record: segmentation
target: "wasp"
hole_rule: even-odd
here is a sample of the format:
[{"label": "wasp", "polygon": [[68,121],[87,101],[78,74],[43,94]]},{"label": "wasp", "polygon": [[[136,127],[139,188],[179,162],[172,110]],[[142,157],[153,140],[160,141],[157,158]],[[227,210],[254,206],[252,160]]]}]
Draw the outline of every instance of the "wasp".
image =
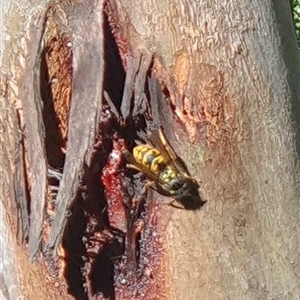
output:
[{"label": "wasp", "polygon": [[[148,132],[150,144],[141,144],[134,146],[132,155],[127,149],[123,152],[125,159],[130,163],[126,166],[137,170],[145,175],[148,181],[145,185],[143,190],[147,190],[149,186],[164,196],[168,196],[174,199],[169,203],[173,206],[193,210],[198,209],[207,201],[203,201],[200,196],[198,190],[199,186],[197,182],[190,174],[184,162],[175,152],[166,138],[161,127],[159,129]],[[179,202],[180,206],[174,204],[175,201]]]}]

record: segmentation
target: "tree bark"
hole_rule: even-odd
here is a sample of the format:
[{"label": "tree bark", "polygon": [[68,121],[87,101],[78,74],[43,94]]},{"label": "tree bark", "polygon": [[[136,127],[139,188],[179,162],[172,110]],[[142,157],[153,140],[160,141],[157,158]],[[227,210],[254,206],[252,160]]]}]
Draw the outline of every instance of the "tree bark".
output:
[{"label": "tree bark", "polygon": [[[153,287],[159,282],[160,295],[153,294],[145,299],[256,299],[296,299],[300,297],[299,224],[299,196],[300,111],[299,58],[288,1],[254,1],[250,3],[234,0],[220,2],[210,1],[115,1],[110,1],[111,22],[115,24],[119,45],[125,40],[127,45],[127,65],[129,70],[138,60],[149,64],[149,56],[154,57],[153,73],[169,94],[168,106],[172,107],[172,113],[164,116],[163,123],[167,135],[178,153],[186,162],[193,175],[201,184],[201,194],[207,202],[200,211],[177,210],[168,206],[160,205],[157,213],[157,233],[163,245],[160,261],[160,274],[148,284]],[[0,134],[1,146],[0,222],[2,275],[0,289],[3,299],[69,299],[65,282],[58,285],[48,281],[46,267],[41,263],[32,264],[28,261],[26,249],[18,244],[16,233],[18,226],[18,208],[14,200],[14,178],[20,167],[18,163],[21,136],[18,127],[17,109],[20,91],[15,78],[24,71],[24,63],[30,54],[22,46],[27,37],[25,30],[34,17],[45,13],[47,2],[35,1],[12,2],[6,20],[11,22],[5,32],[11,39],[5,45],[2,59],[0,124],[2,129]],[[2,18],[0,28],[6,28]],[[127,108],[123,106],[123,112],[127,114]]]},{"label": "tree bark", "polygon": [[[20,216],[21,206],[26,205],[25,186],[23,170],[24,166],[22,145],[24,122],[18,113],[22,106],[20,102],[25,92],[33,88],[30,71],[32,71],[35,58],[30,51],[38,47],[39,41],[34,42],[35,35],[31,35],[32,25],[35,21],[35,31],[39,29],[37,24],[45,12],[47,1],[12,1],[3,3],[3,8],[6,12],[5,17],[0,19],[0,26],[3,36],[0,47],[3,52],[1,59],[1,107],[0,114],[1,132],[0,137],[1,143],[0,162],[1,160],[0,209],[0,249],[1,272],[0,291],[0,299],[74,299],[67,293],[67,286],[64,279],[50,278],[45,263],[31,263],[28,258],[27,250],[22,243],[22,237],[25,233],[20,232],[21,226],[20,222],[25,219]],[[21,86],[20,81],[24,83],[27,79],[29,82],[28,86]],[[41,218],[44,212],[40,211],[36,218]],[[22,224],[25,231],[29,229],[26,224]],[[35,218],[31,216],[31,223]],[[34,94],[27,93],[30,97]],[[27,46],[32,44],[32,48]],[[24,76],[24,81],[20,80]],[[40,163],[36,161],[36,166]]]},{"label": "tree bark", "polygon": [[183,131],[174,132],[177,137],[176,148],[202,183],[201,190],[207,203],[201,211],[195,213],[175,210],[166,206],[160,210],[160,220],[164,220],[168,211],[170,218],[162,238],[165,243],[164,264],[166,299],[295,299],[300,296],[299,274],[299,189],[299,101],[299,57],[293,32],[292,18],[288,1],[252,1],[246,4],[239,1],[227,1],[223,2],[207,1],[198,2],[190,1],[156,1],[148,2],[115,0],[112,10],[125,40],[129,41],[132,54],[138,51],[151,52],[161,59],[156,68],[163,68],[165,73],[160,72],[160,80],[165,83],[171,94],[171,102],[175,106],[174,113],[193,143],[185,143]]}]

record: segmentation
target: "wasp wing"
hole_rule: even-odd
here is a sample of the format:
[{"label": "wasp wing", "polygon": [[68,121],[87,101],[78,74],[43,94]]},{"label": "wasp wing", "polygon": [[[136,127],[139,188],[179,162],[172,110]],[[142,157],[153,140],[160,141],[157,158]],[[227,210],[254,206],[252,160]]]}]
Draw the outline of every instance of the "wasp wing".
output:
[{"label": "wasp wing", "polygon": [[152,130],[149,135],[150,142],[159,150],[169,164],[172,164],[176,170],[180,173],[185,173],[189,177],[191,176],[185,164],[181,158],[177,155],[168,141],[164,134],[162,127],[158,127],[160,128],[157,130]]}]

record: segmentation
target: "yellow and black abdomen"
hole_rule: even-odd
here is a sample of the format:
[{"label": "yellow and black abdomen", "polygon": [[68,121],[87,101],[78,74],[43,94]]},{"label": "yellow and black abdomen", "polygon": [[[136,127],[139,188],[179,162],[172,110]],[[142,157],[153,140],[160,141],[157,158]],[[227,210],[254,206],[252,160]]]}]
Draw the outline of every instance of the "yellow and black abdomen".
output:
[{"label": "yellow and black abdomen", "polygon": [[159,176],[159,173],[166,167],[166,163],[164,158],[160,152],[156,149],[149,145],[145,144],[141,145],[139,145],[135,147],[134,146],[133,153],[134,158],[138,164],[142,165],[150,171],[148,172],[150,172]]}]

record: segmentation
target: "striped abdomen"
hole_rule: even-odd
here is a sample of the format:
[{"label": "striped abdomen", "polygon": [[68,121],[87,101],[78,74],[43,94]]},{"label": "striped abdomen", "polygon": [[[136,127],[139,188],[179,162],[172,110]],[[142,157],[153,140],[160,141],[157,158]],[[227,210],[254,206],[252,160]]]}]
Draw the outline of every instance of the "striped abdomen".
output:
[{"label": "striped abdomen", "polygon": [[140,164],[147,168],[151,172],[154,174],[159,174],[161,170],[162,170],[166,167],[166,163],[164,158],[160,152],[156,149],[149,145],[145,144],[141,145],[139,145],[133,148],[133,155],[136,161]]}]

